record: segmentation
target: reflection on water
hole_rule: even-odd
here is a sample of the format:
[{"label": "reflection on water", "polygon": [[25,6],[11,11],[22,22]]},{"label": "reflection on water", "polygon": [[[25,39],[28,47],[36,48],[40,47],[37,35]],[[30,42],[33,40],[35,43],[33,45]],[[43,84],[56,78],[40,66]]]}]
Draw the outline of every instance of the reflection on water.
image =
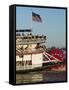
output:
[{"label": "reflection on water", "polygon": [[43,80],[43,75],[40,73],[30,72],[32,73],[22,74],[16,74],[16,83],[28,83],[35,82],[39,82]]},{"label": "reflection on water", "polygon": [[32,72],[25,74],[16,74],[16,84],[29,83],[43,82],[47,82],[58,81],[66,81],[66,72],[64,71],[58,71],[60,72],[56,71],[48,71],[50,72],[46,71],[42,71],[38,72]]}]

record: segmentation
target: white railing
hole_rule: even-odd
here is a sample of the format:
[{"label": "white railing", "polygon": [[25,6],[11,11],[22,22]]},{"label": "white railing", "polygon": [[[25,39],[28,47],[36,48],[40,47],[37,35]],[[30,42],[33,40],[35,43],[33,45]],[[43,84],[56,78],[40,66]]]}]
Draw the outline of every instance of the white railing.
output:
[{"label": "white railing", "polygon": [[45,40],[23,40],[19,41],[16,41],[16,45],[24,44],[28,44],[29,42],[29,44],[38,43],[45,43]]},{"label": "white railing", "polygon": [[[43,52],[43,54],[47,59],[48,57],[49,62],[57,61],[61,62],[62,61],[57,58],[53,56],[46,52]],[[53,58],[53,60],[49,59],[52,58]]]}]

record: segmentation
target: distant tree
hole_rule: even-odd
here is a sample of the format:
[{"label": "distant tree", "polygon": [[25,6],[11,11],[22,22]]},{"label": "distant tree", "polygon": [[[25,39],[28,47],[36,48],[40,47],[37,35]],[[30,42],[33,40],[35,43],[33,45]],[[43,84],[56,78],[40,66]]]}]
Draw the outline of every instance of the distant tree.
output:
[{"label": "distant tree", "polygon": [[51,49],[56,49],[56,47],[54,46],[52,46]]},{"label": "distant tree", "polygon": [[49,51],[54,50],[57,48],[54,46],[52,46]]}]

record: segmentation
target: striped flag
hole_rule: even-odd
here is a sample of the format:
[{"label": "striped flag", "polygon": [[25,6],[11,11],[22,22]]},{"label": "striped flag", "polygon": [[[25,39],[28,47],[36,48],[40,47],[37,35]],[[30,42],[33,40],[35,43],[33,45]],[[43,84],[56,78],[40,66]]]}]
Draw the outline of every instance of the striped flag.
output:
[{"label": "striped flag", "polygon": [[38,22],[42,22],[42,19],[39,14],[37,14],[33,12],[32,13],[32,20]]}]

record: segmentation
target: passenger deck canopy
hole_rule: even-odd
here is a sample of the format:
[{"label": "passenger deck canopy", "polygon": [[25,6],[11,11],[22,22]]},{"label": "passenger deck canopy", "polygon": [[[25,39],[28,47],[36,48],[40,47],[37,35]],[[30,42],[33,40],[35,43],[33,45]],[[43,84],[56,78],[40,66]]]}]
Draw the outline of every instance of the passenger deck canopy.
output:
[{"label": "passenger deck canopy", "polygon": [[21,30],[16,30],[16,32],[31,32],[33,30],[29,29],[19,29]]}]

